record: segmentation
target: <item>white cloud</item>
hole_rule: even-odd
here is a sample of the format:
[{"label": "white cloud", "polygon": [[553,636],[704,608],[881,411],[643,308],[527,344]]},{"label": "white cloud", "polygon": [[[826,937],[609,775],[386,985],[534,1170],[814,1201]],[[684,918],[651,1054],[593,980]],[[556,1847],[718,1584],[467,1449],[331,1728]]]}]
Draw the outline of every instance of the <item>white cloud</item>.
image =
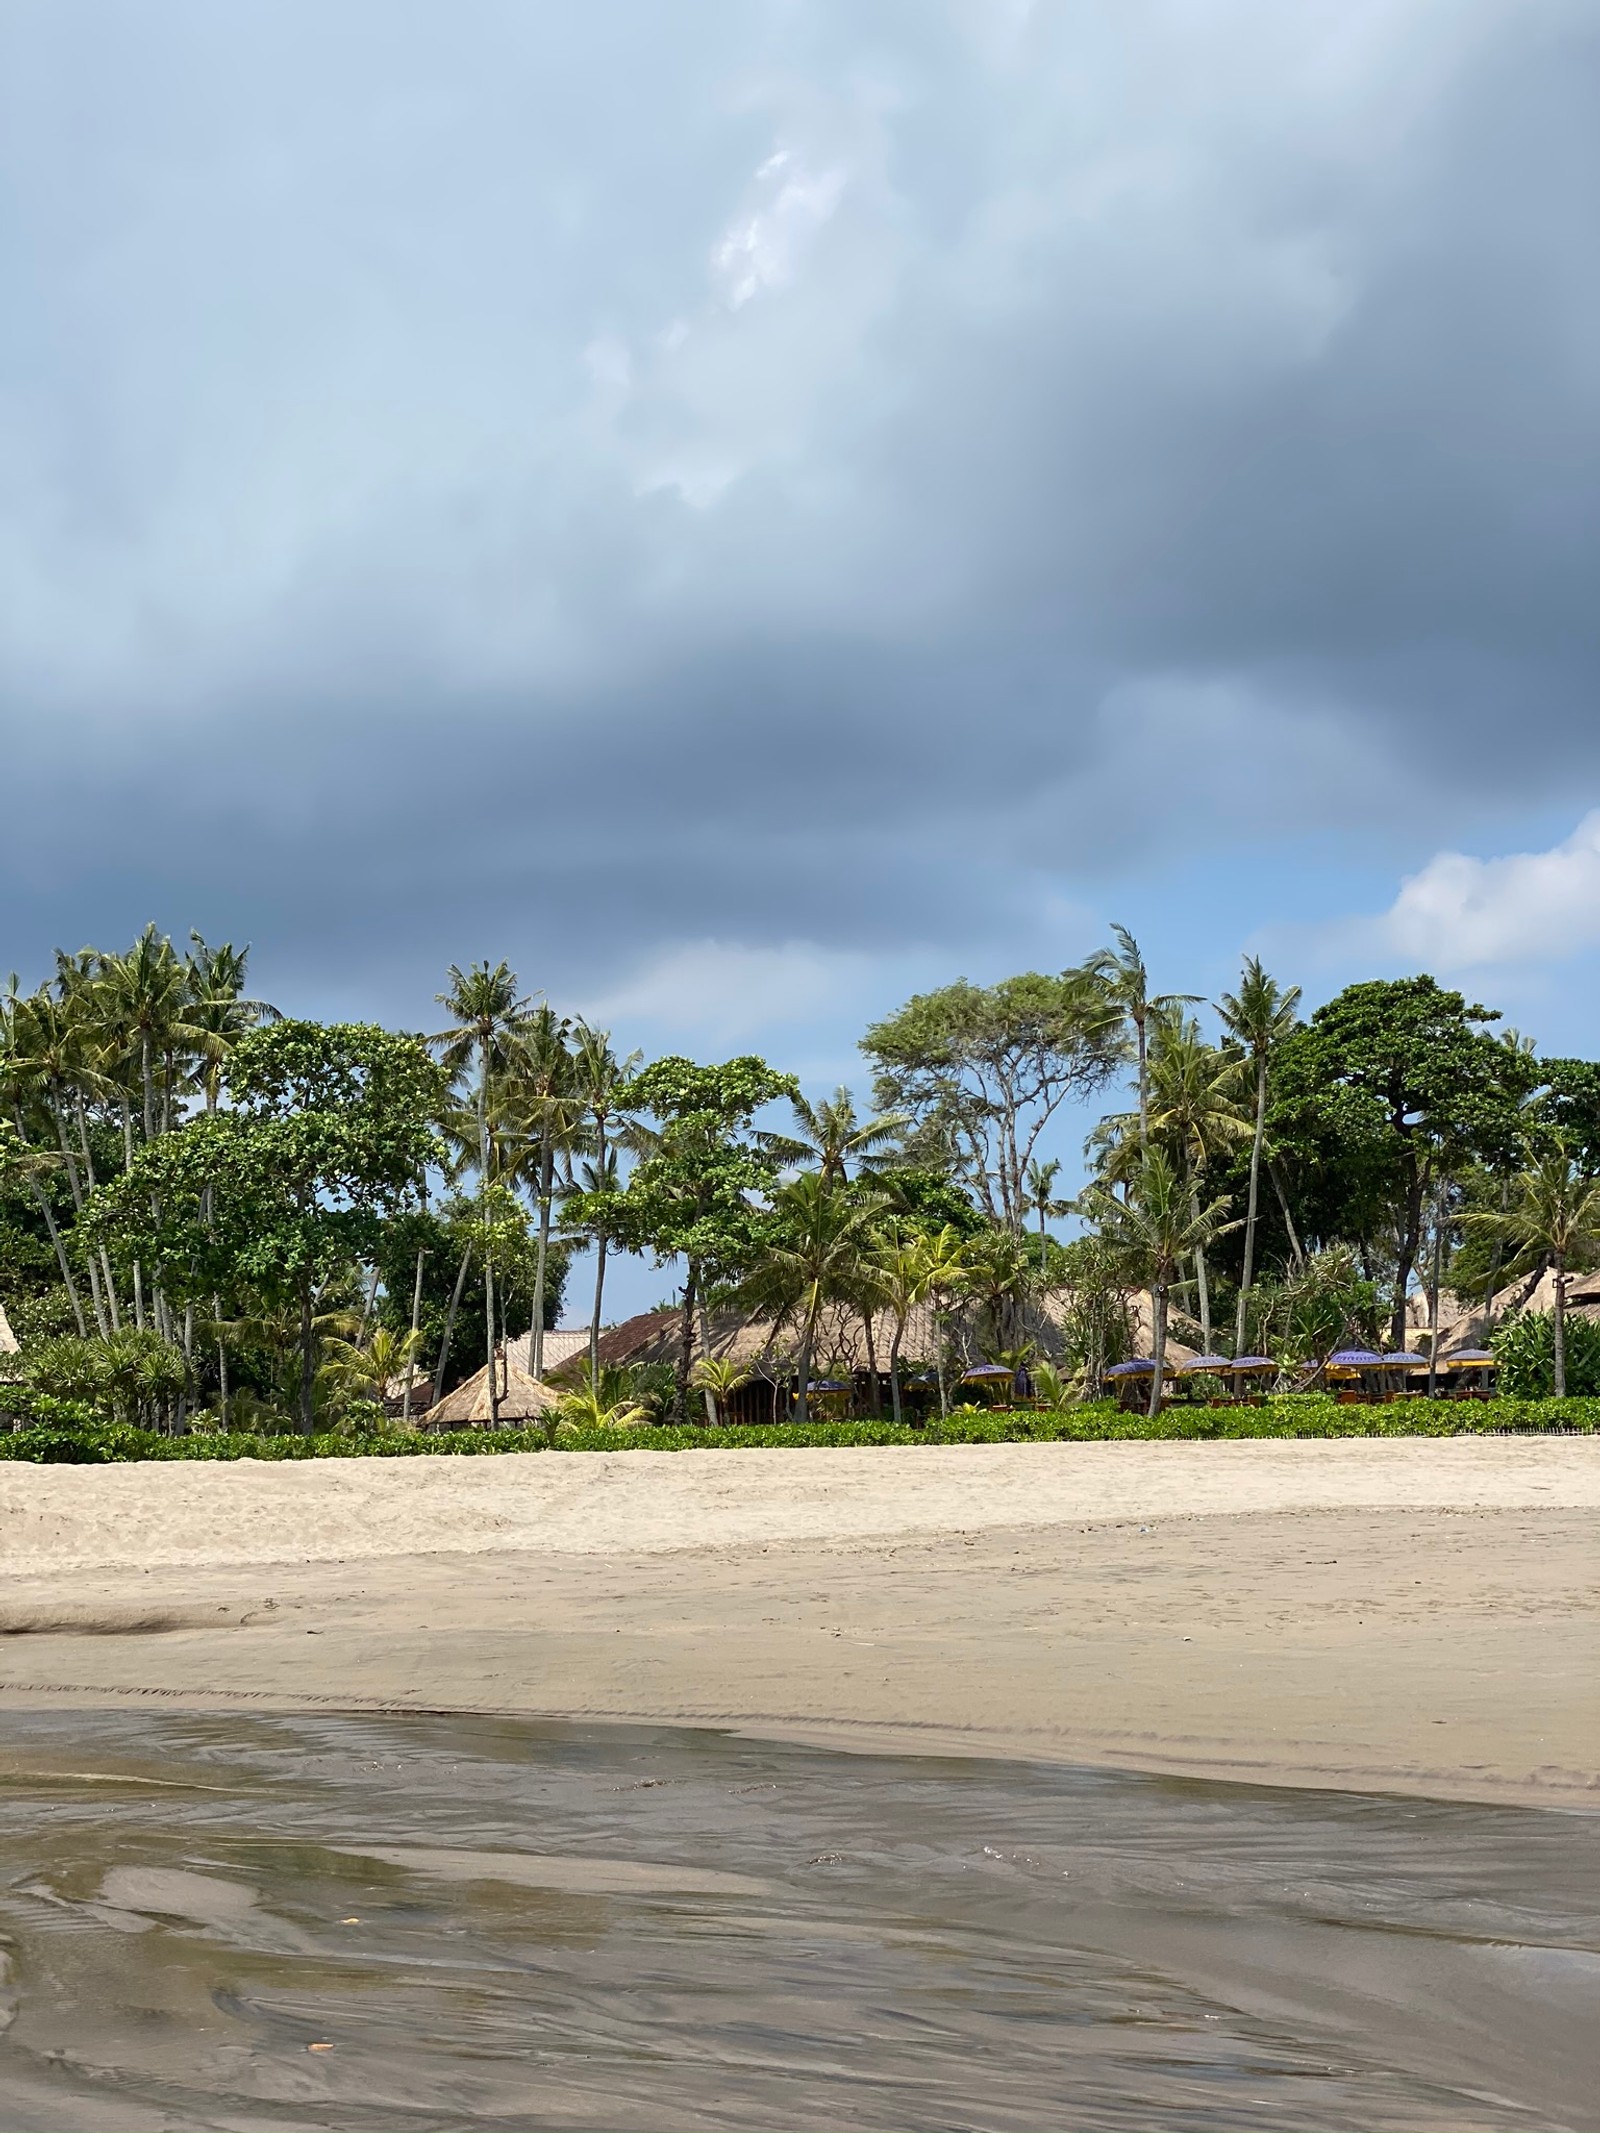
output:
[{"label": "white cloud", "polygon": [[1441,852],[1417,873],[1405,878],[1393,905],[1377,924],[1384,944],[1403,957],[1442,968],[1460,968],[1525,960],[1551,961],[1600,943],[1600,811],[1590,811],[1568,839],[1548,850],[1481,860],[1456,852]]},{"label": "white cloud", "polygon": [[709,939],[674,945],[586,1011],[592,1021],[619,1028],[624,1038],[635,1023],[648,1022],[654,1029],[726,1043],[743,1041],[772,1025],[816,1021],[853,1004],[870,979],[872,965],[865,955],[832,951],[802,940],[762,948]]},{"label": "white cloud", "polygon": [[841,168],[810,171],[788,149],[779,148],[755,172],[761,203],[731,225],[713,250],[712,270],[729,307],[736,310],[764,291],[778,289],[792,281],[803,254],[819,229],[831,218],[842,197],[847,176]]}]

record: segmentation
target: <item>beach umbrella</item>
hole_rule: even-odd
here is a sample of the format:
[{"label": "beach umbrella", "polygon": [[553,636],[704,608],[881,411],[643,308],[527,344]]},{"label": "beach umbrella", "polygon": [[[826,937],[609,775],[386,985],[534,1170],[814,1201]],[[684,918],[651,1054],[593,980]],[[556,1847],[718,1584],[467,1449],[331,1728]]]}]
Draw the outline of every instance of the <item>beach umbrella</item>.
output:
[{"label": "beach umbrella", "polygon": [[807,1382],[807,1393],[847,1393],[853,1389],[849,1384],[835,1380],[813,1380]]},{"label": "beach umbrella", "polygon": [[[1153,1373],[1155,1365],[1151,1358],[1136,1358],[1110,1367],[1103,1373],[1107,1378],[1146,1375]],[[1163,1365],[1163,1375],[1176,1375],[1178,1366],[1169,1362]]]},{"label": "beach umbrella", "polygon": [[1439,1369],[1450,1370],[1460,1368],[1489,1369],[1498,1368],[1498,1360],[1492,1352],[1479,1349],[1461,1350],[1441,1359]]},{"label": "beach umbrella", "polygon": [[1429,1358],[1404,1351],[1398,1351],[1384,1354],[1381,1359],[1383,1367],[1387,1369],[1420,1369],[1425,1370],[1429,1368]]},{"label": "beach umbrella", "polygon": [[1234,1367],[1230,1358],[1217,1355],[1201,1355],[1180,1363],[1177,1367],[1177,1374],[1181,1375],[1205,1373],[1216,1374],[1228,1372]]},{"label": "beach umbrella", "polygon": [[1268,1357],[1247,1355],[1230,1360],[1228,1367],[1231,1372],[1240,1373],[1277,1372],[1280,1366],[1275,1360]]},{"label": "beach umbrella", "polygon": [[972,1367],[964,1373],[960,1382],[1014,1380],[1016,1373],[1007,1366],[1000,1364],[983,1364]]},{"label": "beach umbrella", "polygon": [[1387,1359],[1376,1352],[1356,1349],[1334,1351],[1327,1359],[1328,1367],[1357,1370],[1382,1367]]}]

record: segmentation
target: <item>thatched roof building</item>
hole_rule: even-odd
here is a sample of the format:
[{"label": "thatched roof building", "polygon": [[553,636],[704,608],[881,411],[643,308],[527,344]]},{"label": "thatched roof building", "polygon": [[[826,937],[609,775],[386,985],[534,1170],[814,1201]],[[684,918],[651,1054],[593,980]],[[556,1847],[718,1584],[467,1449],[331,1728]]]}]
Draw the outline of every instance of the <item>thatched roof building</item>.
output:
[{"label": "thatched roof building", "polygon": [[[559,1404],[559,1393],[529,1376],[512,1362],[500,1365],[499,1422],[508,1425],[542,1418]],[[422,1419],[430,1426],[487,1426],[493,1422],[487,1364],[442,1399]]]},{"label": "thatched roof building", "polygon": [[19,1344],[8,1321],[3,1305],[0,1305],[0,1354],[19,1353]]}]

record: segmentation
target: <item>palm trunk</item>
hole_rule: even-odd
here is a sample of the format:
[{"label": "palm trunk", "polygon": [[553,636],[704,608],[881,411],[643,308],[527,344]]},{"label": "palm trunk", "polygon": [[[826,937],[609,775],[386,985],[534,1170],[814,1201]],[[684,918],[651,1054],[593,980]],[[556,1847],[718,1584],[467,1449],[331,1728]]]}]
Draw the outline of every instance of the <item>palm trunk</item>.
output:
[{"label": "palm trunk", "polygon": [[485,1284],[487,1366],[491,1427],[499,1427],[499,1392],[496,1361],[494,1273],[486,1253]]},{"label": "palm trunk", "polygon": [[[1196,1244],[1194,1253],[1199,1312],[1202,1335],[1202,1352],[1209,1355],[1212,1351],[1210,1297],[1207,1265],[1203,1245]],[[1192,1179],[1190,1193],[1190,1220],[1198,1227],[1200,1213],[1198,1187]]]},{"label": "palm trunk", "polygon": [[221,1301],[219,1295],[214,1294],[212,1299],[214,1320],[218,1326],[217,1347],[220,1410],[222,1426],[225,1431],[229,1428],[229,1387],[227,1367],[226,1345],[220,1331],[221,1323]]},{"label": "palm trunk", "polygon": [[[125,1093],[118,1092],[122,1112],[125,1171],[131,1171],[134,1157],[134,1143],[132,1109]],[[142,1265],[136,1257],[132,1263],[133,1297],[136,1330],[144,1331],[146,1322],[144,1303]]]},{"label": "palm trunk", "polygon": [[418,1340],[425,1258],[425,1248],[419,1247],[416,1263],[410,1325],[410,1351],[406,1360],[402,1399],[402,1424],[408,1427],[411,1418],[412,1384],[415,1367],[415,1356]]},{"label": "palm trunk", "polygon": [[1154,1367],[1147,1415],[1152,1421],[1159,1415],[1162,1401],[1168,1310],[1168,1281],[1161,1278],[1152,1285],[1153,1353]]},{"label": "palm trunk", "polygon": [[539,1199],[539,1221],[530,1344],[531,1375],[542,1379],[545,1311],[544,1303],[553,1188],[554,1146],[547,1128],[541,1153]]},{"label": "palm trunk", "polygon": [[1146,1022],[1144,1013],[1140,1011],[1134,1018],[1136,1027],[1137,1045],[1139,1144],[1142,1158],[1148,1147],[1148,1071]]},{"label": "palm trunk", "polygon": [[1259,1180],[1264,1137],[1267,1091],[1267,1059],[1264,1051],[1258,1061],[1255,1122],[1250,1166],[1241,1283],[1236,1314],[1235,1355],[1245,1353],[1247,1308],[1253,1279],[1255,1239],[1259,1205]]},{"label": "palm trunk", "polygon": [[[119,1302],[108,1253],[103,1245],[97,1248],[103,1289],[112,1333],[120,1330]],[[79,1142],[84,1164],[84,1173],[91,1192],[96,1189],[97,1181],[81,1092],[75,1092],[74,1103]]]},{"label": "palm trunk", "polygon": [[897,1316],[895,1332],[892,1340],[889,1361],[889,1371],[891,1383],[892,1418],[896,1425],[903,1423],[899,1373],[899,1360],[905,1325],[904,1316]]},{"label": "palm trunk", "polygon": [[30,1180],[30,1185],[45,1222],[71,1306],[78,1333],[81,1338],[87,1338],[87,1324],[80,1297],[73,1278],[63,1239],[46,1195],[35,1180]]},{"label": "palm trunk", "polygon": [[870,1305],[863,1312],[863,1321],[869,1381],[869,1411],[874,1419],[880,1418],[882,1410],[881,1392],[876,1357],[872,1313]]},{"label": "palm trunk", "polygon": [[940,1403],[941,1419],[948,1419],[949,1405],[945,1363],[943,1315],[936,1307],[933,1314],[936,1351],[936,1371]]},{"label": "palm trunk", "polygon": [[[701,1355],[704,1360],[710,1361],[712,1342],[710,1322],[704,1298],[704,1287],[702,1283],[697,1303],[697,1316]],[[708,1423],[714,1428],[719,1425],[721,1418],[720,1408],[716,1396],[709,1387],[702,1387],[703,1406]]]},{"label": "palm trunk", "polygon": [[313,1389],[314,1383],[314,1345],[311,1294],[309,1286],[304,1286],[301,1293],[300,1326],[300,1417],[302,1433],[307,1436],[313,1435],[314,1425]]},{"label": "palm trunk", "polygon": [[1304,1263],[1304,1251],[1295,1228],[1286,1191],[1279,1166],[1276,1162],[1269,1160],[1267,1166],[1284,1221],[1290,1248],[1292,1269],[1298,1270]]},{"label": "palm trunk", "polygon": [[[596,1274],[589,1334],[590,1381],[592,1388],[599,1386],[599,1358],[598,1354],[607,1251],[607,1239],[603,1232],[596,1232]],[[596,1113],[596,1164],[594,1173],[599,1189],[605,1191],[607,1183],[606,1115],[602,1111]]]},{"label": "palm trunk", "polygon": [[809,1421],[809,1384],[815,1338],[818,1303],[813,1299],[804,1322],[800,1347],[798,1398],[795,1420],[804,1426]]},{"label": "palm trunk", "polygon": [[446,1372],[453,1328],[463,1294],[470,1264],[471,1246],[470,1240],[465,1249],[454,1286],[442,1336],[435,1374],[432,1404],[436,1406],[443,1397],[443,1383]]},{"label": "palm trunk", "polygon": [[1564,1399],[1566,1394],[1565,1319],[1567,1277],[1563,1257],[1558,1255],[1555,1261],[1555,1284],[1553,1328],[1554,1397]]}]

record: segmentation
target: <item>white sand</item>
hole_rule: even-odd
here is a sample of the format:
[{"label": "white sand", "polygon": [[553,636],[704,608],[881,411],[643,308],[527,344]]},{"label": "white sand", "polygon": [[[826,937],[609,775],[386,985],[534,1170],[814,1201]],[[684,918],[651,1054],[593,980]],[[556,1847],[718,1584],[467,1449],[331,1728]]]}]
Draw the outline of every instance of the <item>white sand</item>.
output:
[{"label": "white sand", "polygon": [[201,1463],[59,1467],[0,1463],[0,1576],[85,1568],[344,1561],[445,1551],[612,1555],[794,1541],[1054,1526],[1129,1517],[1216,1515],[1338,1508],[1600,1508],[1600,1438],[1548,1440],[1462,1438],[1322,1441],[1140,1442],[682,1453],[540,1454],[340,1461]]},{"label": "white sand", "polygon": [[143,1701],[220,1708],[429,1708],[647,1719],[935,1750],[1014,1754],[1264,1780],[1593,1806],[1600,1801],[1600,1438],[1000,1446],[89,1468],[0,1466],[0,1633],[0,1707]]}]

